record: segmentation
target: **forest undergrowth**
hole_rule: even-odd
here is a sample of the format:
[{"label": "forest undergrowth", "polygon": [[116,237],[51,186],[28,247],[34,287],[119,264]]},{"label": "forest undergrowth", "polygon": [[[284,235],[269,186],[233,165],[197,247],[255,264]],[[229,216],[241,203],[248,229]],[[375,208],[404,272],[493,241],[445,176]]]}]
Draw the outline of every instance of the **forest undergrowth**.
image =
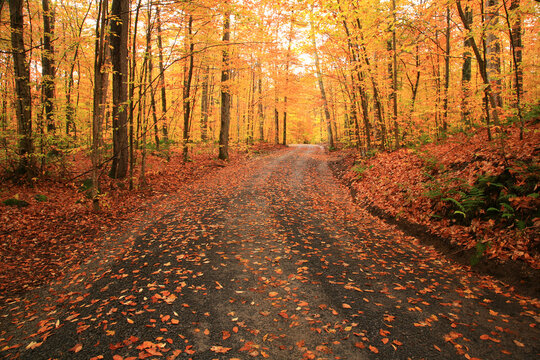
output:
[{"label": "forest undergrowth", "polygon": [[528,127],[523,140],[519,140],[519,129],[514,126],[499,128],[490,142],[485,128],[468,133],[462,132],[443,140],[418,146],[402,148],[396,151],[376,153],[366,157],[351,149],[338,150],[337,154],[340,159],[341,178],[350,186],[357,203],[388,215],[397,221],[401,220],[424,227],[428,232],[450,242],[453,247],[468,253],[468,261],[473,267],[484,259],[493,259],[498,263],[519,262],[534,270],[540,269],[540,238],[539,187],[540,125],[538,121]]}]

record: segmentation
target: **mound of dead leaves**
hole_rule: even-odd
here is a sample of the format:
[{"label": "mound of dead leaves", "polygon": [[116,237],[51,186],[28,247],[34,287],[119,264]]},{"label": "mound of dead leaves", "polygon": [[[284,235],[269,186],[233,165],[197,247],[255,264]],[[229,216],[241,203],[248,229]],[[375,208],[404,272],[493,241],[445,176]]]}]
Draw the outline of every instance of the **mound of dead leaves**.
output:
[{"label": "mound of dead leaves", "polygon": [[358,202],[379,208],[394,216],[415,223],[424,225],[433,233],[448,239],[466,249],[476,248],[478,257],[486,256],[504,261],[508,259],[525,261],[535,268],[540,268],[540,224],[539,207],[540,203],[538,183],[540,179],[539,163],[540,147],[540,126],[535,125],[528,128],[523,140],[519,140],[519,129],[512,127],[501,129],[492,141],[487,141],[486,130],[480,130],[471,135],[460,133],[443,141],[414,148],[404,148],[391,152],[382,152],[370,158],[364,158],[356,154],[349,156],[349,171],[342,177],[355,188]]}]

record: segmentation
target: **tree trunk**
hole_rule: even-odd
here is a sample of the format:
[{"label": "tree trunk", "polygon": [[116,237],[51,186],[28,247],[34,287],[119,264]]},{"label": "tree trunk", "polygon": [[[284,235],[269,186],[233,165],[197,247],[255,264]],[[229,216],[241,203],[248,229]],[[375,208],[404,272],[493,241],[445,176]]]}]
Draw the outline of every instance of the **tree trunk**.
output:
[{"label": "tree trunk", "polygon": [[[359,18],[356,18],[356,25],[360,33],[360,38],[358,42],[361,44],[360,48],[362,53],[362,57],[367,67],[370,80],[372,85],[374,105],[375,105],[375,118],[378,123],[380,128],[381,137],[381,142],[380,146],[383,150],[385,148],[386,138],[386,128],[384,119],[383,115],[382,106],[379,94],[379,89],[378,85],[371,68],[371,63],[369,60],[366,49],[364,45],[364,40],[361,23]],[[367,98],[365,108],[367,109]]]},{"label": "tree trunk", "polygon": [[283,129],[282,144],[287,146],[287,114],[288,96],[287,96],[289,89],[288,90],[289,82],[289,71],[291,59],[291,49],[292,39],[294,24],[292,16],[291,15],[290,24],[288,39],[288,45],[286,57],[286,65],[285,94],[284,98],[283,121]]},{"label": "tree trunk", "polygon": [[193,56],[194,46],[192,29],[193,21],[193,16],[189,15],[185,42],[186,40],[186,49],[189,54],[189,62],[186,69],[184,78],[183,99],[183,113],[184,117],[183,140],[183,158],[184,162],[188,162],[188,145],[190,133],[191,98],[191,86],[194,64],[194,54]]},{"label": "tree trunk", "polygon": [[[132,52],[129,66],[130,70],[129,80],[130,78],[128,99],[134,99],[136,68],[137,62],[136,57],[138,25],[139,13],[140,15],[141,0],[138,0],[136,8],[133,28],[132,45]],[[129,125],[129,189],[132,190],[134,185],[133,185],[135,165],[135,161],[134,116],[134,102],[130,100],[129,105],[128,121]]]},{"label": "tree trunk", "polygon": [[130,0],[113,0],[111,10],[111,25],[110,29],[111,35],[113,75],[113,109],[112,113],[113,119],[113,161],[109,175],[113,178],[118,179],[126,178],[129,160],[128,145],[127,119],[128,93],[127,89],[128,77],[128,43],[130,4]]},{"label": "tree trunk", "polygon": [[11,41],[14,71],[16,99],[15,103],[17,122],[17,133],[19,137],[18,152],[20,158],[17,172],[23,174],[32,172],[32,155],[34,150],[32,136],[32,111],[29,66],[26,59],[26,53],[24,43],[24,37],[23,0],[9,0],[10,13]]},{"label": "tree trunk", "polygon": [[222,52],[222,63],[221,86],[221,108],[219,146],[219,159],[224,160],[228,160],[229,156],[228,151],[230,116],[230,93],[229,86],[230,72],[229,51],[228,47],[230,42],[230,14],[229,3],[227,0],[224,5],[226,6],[223,22],[223,36],[222,40],[224,44],[224,48]]},{"label": "tree trunk", "polygon": [[[471,40],[470,36],[466,36],[464,41],[464,45],[461,87],[462,85],[462,106],[461,111],[462,121],[469,127],[472,125],[470,117],[470,104],[469,99],[471,95],[471,91],[470,84],[472,73],[472,60],[470,51],[471,47]],[[472,9],[467,5],[465,9],[464,16],[464,20],[468,27],[472,27],[473,17]]]},{"label": "tree trunk", "polygon": [[43,38],[42,63],[42,85],[43,105],[45,116],[45,120],[48,132],[54,132],[56,128],[54,116],[55,80],[55,75],[54,48],[51,39],[54,38],[54,25],[55,19],[54,8],[50,8],[49,0],[42,0],[43,16],[43,29],[44,33]]},{"label": "tree trunk", "polygon": [[279,144],[279,120],[278,101],[278,96],[277,85],[275,91],[274,110],[274,131],[275,129],[274,136],[274,142],[275,144]]},{"label": "tree trunk", "polygon": [[259,123],[259,141],[262,142],[264,141],[264,119],[263,106],[262,83],[262,74],[261,65],[262,64],[258,63],[258,91],[257,112]]},{"label": "tree trunk", "polygon": [[334,149],[334,141],[332,129],[331,118],[327,99],[324,86],[318,53],[315,36],[314,30],[313,23],[311,23],[311,38],[314,51],[315,63],[316,73],[323,103],[325,118],[327,123],[327,127],[328,145],[330,149]]},{"label": "tree trunk", "polygon": [[[487,32],[486,41],[486,70],[488,81],[490,82],[494,99],[498,108],[502,106],[500,94],[501,86],[501,47],[500,40],[495,32],[498,25],[499,13],[498,9],[499,5],[499,0],[487,0],[486,5],[486,28]],[[494,119],[496,125],[498,125],[498,119]]]},{"label": "tree trunk", "polygon": [[[66,96],[66,108],[65,113],[66,121],[65,125],[66,135],[70,136],[69,135],[72,127],[76,135],[75,117],[76,111],[73,105],[71,100],[74,83],[74,75],[76,62],[78,61],[78,57],[80,46],[80,41],[75,42],[75,48],[72,60],[69,69],[68,77],[66,83],[67,83]],[[81,39],[82,32],[84,28],[85,23],[89,13],[93,5],[94,4],[90,3],[86,12],[80,23],[78,23],[78,30],[77,37]]]},{"label": "tree trunk", "polygon": [[399,148],[399,127],[397,119],[398,115],[397,92],[398,88],[397,79],[397,51],[396,28],[397,24],[396,15],[396,0],[392,0],[393,23],[392,30],[392,69],[391,73],[392,79],[392,91],[391,95],[392,101],[392,107],[393,111],[392,116],[394,124],[394,139],[395,143],[394,145],[396,149]]},{"label": "tree trunk", "polygon": [[520,139],[523,139],[524,124],[521,107],[521,98],[523,94],[523,74],[521,66],[522,58],[522,48],[521,25],[521,16],[519,8],[520,0],[512,0],[510,7],[510,10],[515,17],[513,25],[511,22],[510,15],[504,0],[503,0],[503,2],[510,38],[510,42],[512,57],[512,62],[514,69],[514,74],[515,78],[513,83],[516,96],[516,100],[513,106],[517,109],[518,117],[520,121]]},{"label": "tree trunk", "polygon": [[251,75],[250,86],[248,96],[248,121],[247,125],[248,129],[247,130],[247,144],[252,144],[254,141],[254,129],[255,105],[256,83],[256,78],[255,69],[251,66]]},{"label": "tree trunk", "polygon": [[443,109],[443,113],[442,130],[444,135],[446,135],[448,128],[448,95],[450,75],[450,19],[450,8],[449,4],[446,8],[446,26],[445,41],[446,45],[445,50],[445,63],[444,92]]},{"label": "tree trunk", "polygon": [[[360,97],[360,107],[362,110],[362,114],[364,126],[364,130],[366,137],[366,146],[368,150],[371,149],[371,126],[369,120],[368,104],[364,82],[364,75],[360,68],[360,57],[358,44],[351,41],[351,34],[346,20],[345,18],[342,22],[347,36],[348,47],[350,52],[353,64],[353,74],[351,74],[351,82],[353,85],[353,101],[357,98],[356,93],[358,93]],[[357,81],[353,78],[356,74]],[[355,105],[355,109],[359,108]],[[358,136],[358,140],[360,143],[360,139]]]},{"label": "tree trunk", "polygon": [[160,11],[160,7],[159,3],[155,3],[156,9],[157,33],[158,54],[159,58],[159,84],[161,92],[161,101],[162,113],[161,117],[162,121],[162,134],[165,141],[168,141],[168,132],[167,109],[166,91],[165,84],[165,74],[163,53],[162,36],[162,31]]},{"label": "tree trunk", "polygon": [[101,144],[101,135],[104,111],[104,83],[108,80],[105,75],[104,69],[105,57],[105,50],[108,46],[105,35],[107,26],[108,0],[99,1],[98,10],[98,17],[96,22],[95,35],[94,72],[93,106],[92,127],[92,153],[91,157],[92,165],[92,196],[94,211],[99,211],[99,200],[97,196],[99,192],[99,181],[98,170],[101,159],[101,154],[100,150]]},{"label": "tree trunk", "polygon": [[209,76],[210,68],[207,64],[204,68],[202,88],[201,101],[201,118],[200,122],[201,140],[206,142],[208,138],[207,134],[208,124],[208,100]]},{"label": "tree trunk", "polygon": [[498,104],[496,98],[493,93],[491,87],[487,74],[486,67],[486,63],[483,58],[481,53],[474,39],[471,34],[471,27],[466,20],[465,14],[461,4],[461,0],[457,0],[456,4],[460,18],[463,24],[465,29],[468,33],[467,36],[471,41],[470,43],[476,58],[480,70],[480,74],[485,85],[484,92],[492,108],[492,112],[494,119],[497,123],[499,122],[498,115]]}]

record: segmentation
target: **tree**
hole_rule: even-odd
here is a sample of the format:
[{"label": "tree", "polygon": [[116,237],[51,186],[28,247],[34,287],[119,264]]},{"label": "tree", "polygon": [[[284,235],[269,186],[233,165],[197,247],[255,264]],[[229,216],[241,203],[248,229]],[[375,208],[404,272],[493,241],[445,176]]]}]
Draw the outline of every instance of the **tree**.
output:
[{"label": "tree", "polygon": [[392,91],[391,89],[392,111],[393,109],[392,116],[394,124],[394,134],[395,148],[399,148],[399,128],[397,119],[398,115],[398,109],[397,98],[398,94],[397,73],[397,51],[396,28],[397,24],[396,15],[396,0],[392,0],[392,13],[393,17],[391,46],[392,52],[391,72]]},{"label": "tree", "polygon": [[450,12],[450,7],[448,4],[446,7],[446,19],[445,42],[445,48],[444,87],[443,112],[443,121],[442,128],[443,134],[446,134],[448,127],[448,96],[450,77],[450,40],[451,30],[450,25],[451,21]]},{"label": "tree", "polygon": [[222,39],[224,47],[222,51],[221,89],[221,110],[219,144],[219,159],[224,160],[228,160],[229,157],[228,150],[230,119],[230,108],[231,102],[230,100],[231,96],[228,82],[230,78],[229,47],[230,39],[230,20],[231,12],[228,1],[225,4],[225,11],[223,19],[223,35]]},{"label": "tree", "polygon": [[161,93],[162,123],[162,131],[163,137],[167,142],[168,138],[168,123],[166,113],[167,115],[167,102],[166,97],[165,76],[164,61],[163,52],[162,29],[161,17],[160,12],[160,7],[159,3],[156,3],[156,10],[157,32],[157,39],[159,62],[159,85]]},{"label": "tree", "polygon": [[204,66],[201,100],[201,116],[200,121],[201,141],[207,141],[208,137],[207,131],[208,129],[209,104],[209,77],[210,69],[208,65]]},{"label": "tree", "polygon": [[[463,60],[462,71],[462,78],[461,82],[462,90],[462,104],[461,113],[463,122],[469,127],[471,123],[470,114],[470,100],[469,98],[471,94],[470,84],[472,73],[472,60],[470,51],[471,47],[471,42],[472,40],[470,36],[466,36],[464,42]],[[464,11],[464,21],[467,27],[472,27],[473,18],[472,9],[467,5]]]},{"label": "tree", "polygon": [[289,76],[290,76],[289,72],[291,60],[291,48],[294,26],[293,15],[291,14],[289,31],[288,38],[288,44],[286,56],[285,73],[286,78],[285,81],[285,93],[283,101],[284,102],[283,119],[283,129],[282,144],[287,146],[287,116],[288,96],[287,94],[289,90]]},{"label": "tree", "polygon": [[[500,40],[497,33],[497,29],[499,20],[499,0],[486,0],[485,11],[485,26],[487,31],[486,40],[486,65],[486,73],[488,80],[491,85],[491,89],[496,106],[499,107],[502,105],[500,96],[501,80],[501,47]],[[498,118],[494,118],[495,124],[498,125]]]},{"label": "tree", "polygon": [[49,0],[42,0],[43,16],[43,32],[42,69],[42,88],[43,104],[45,115],[45,119],[47,126],[47,130],[50,132],[54,132],[56,128],[55,121],[53,116],[55,92],[55,63],[54,58],[55,54],[52,40],[54,37],[54,22],[55,24],[54,8],[50,7]]},{"label": "tree", "polygon": [[[65,127],[66,136],[73,130],[75,138],[77,135],[77,127],[75,123],[76,108],[72,105],[72,97],[74,85],[74,74],[81,46],[81,41],[79,40],[75,42],[75,48],[73,52],[73,56],[70,63],[67,78],[66,100],[65,113],[66,120]],[[76,25],[77,27],[76,38],[80,39],[85,28],[85,23],[89,13],[93,5],[94,4],[90,3],[84,14],[83,18],[79,21],[76,17]]]},{"label": "tree", "polygon": [[487,74],[486,65],[479,48],[471,34],[472,29],[468,22],[462,7],[461,0],[457,0],[456,3],[459,15],[464,27],[467,32],[467,37],[471,40],[470,43],[476,58],[480,70],[480,74],[483,82],[485,86],[484,90],[486,97],[490,104],[492,108],[492,112],[495,122],[499,124],[498,117],[498,102],[492,90],[490,82]]},{"label": "tree", "polygon": [[109,175],[113,178],[118,179],[122,179],[126,177],[129,163],[127,122],[128,91],[127,87],[128,81],[128,45],[130,0],[113,0],[111,8],[111,43],[113,74],[113,160]]},{"label": "tree", "polygon": [[26,57],[26,53],[24,39],[23,0],[9,0],[11,35],[11,39],[16,98],[15,103],[17,123],[17,133],[19,137],[18,152],[20,158],[17,172],[21,174],[31,174],[33,171],[32,167],[33,165],[32,156],[34,149],[32,135],[32,111],[29,66]]},{"label": "tree", "polygon": [[188,54],[189,63],[186,65],[185,69],[183,93],[183,111],[184,117],[183,140],[183,155],[184,161],[188,161],[188,145],[190,133],[189,131],[190,127],[191,111],[191,84],[193,75],[194,63],[194,50],[193,33],[192,29],[193,25],[193,16],[189,14],[185,37],[186,45],[186,50]]},{"label": "tree", "polygon": [[108,45],[106,41],[106,30],[108,22],[108,0],[103,0],[98,2],[98,15],[95,27],[94,71],[93,105],[92,128],[92,152],[91,156],[92,166],[92,195],[94,210],[99,211],[99,202],[97,197],[99,189],[99,182],[98,170],[100,165],[101,157],[100,149],[101,145],[102,127],[104,112],[105,95],[104,88],[104,84],[108,81],[104,67],[105,63],[106,49]]},{"label": "tree", "polygon": [[[520,0],[512,0],[511,2],[510,9],[508,9],[504,0],[503,1],[503,5],[505,12],[509,35],[512,58],[512,62],[514,69],[514,80],[513,84],[516,98],[514,106],[517,110],[518,119],[520,120],[520,139],[523,139],[523,131],[524,125],[521,106],[521,101],[523,93],[523,72],[521,64],[522,62],[522,47],[521,24],[521,17],[519,9]],[[514,22],[512,25],[510,11],[514,17]]]},{"label": "tree", "polygon": [[323,80],[319,57],[316,42],[314,28],[313,23],[311,23],[311,37],[313,48],[315,61],[316,73],[318,81],[319,88],[321,93],[321,97],[323,102],[323,106],[325,117],[327,124],[327,130],[328,142],[330,149],[334,149],[334,139],[332,129],[331,118]]}]

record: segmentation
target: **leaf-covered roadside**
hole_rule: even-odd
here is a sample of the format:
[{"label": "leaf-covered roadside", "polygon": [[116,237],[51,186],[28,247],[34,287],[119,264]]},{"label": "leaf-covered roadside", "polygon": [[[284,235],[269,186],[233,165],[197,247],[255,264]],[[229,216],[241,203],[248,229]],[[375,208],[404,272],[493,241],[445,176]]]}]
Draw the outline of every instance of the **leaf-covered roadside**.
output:
[{"label": "leaf-covered roadside", "polygon": [[93,212],[91,200],[85,194],[87,177],[83,176],[71,181],[65,181],[82,173],[90,167],[90,160],[80,152],[66,156],[62,168],[52,169],[51,175],[43,179],[35,179],[34,184],[18,185],[5,180],[0,186],[0,301],[8,294],[12,295],[35,288],[46,281],[61,275],[68,269],[97,251],[104,237],[98,235],[121,229],[124,221],[131,221],[144,210],[155,205],[163,195],[176,191],[183,185],[194,181],[224,166],[238,163],[252,155],[280,148],[269,144],[257,144],[247,150],[234,151],[228,163],[216,160],[208,149],[194,149],[190,162],[183,163],[181,150],[171,150],[165,157],[161,152],[148,156],[147,187],[128,191],[127,182],[112,181],[103,173],[100,200],[101,208],[99,213]]},{"label": "leaf-covered roadside", "polygon": [[353,187],[358,202],[363,205],[371,205],[383,210],[395,217],[426,226],[433,233],[441,236],[466,249],[475,249],[470,261],[473,266],[483,256],[500,260],[522,260],[535,269],[540,268],[540,241],[539,188],[540,172],[539,163],[540,125],[534,124],[523,140],[519,140],[518,128],[510,127],[500,130],[496,139],[488,143],[486,131],[481,130],[468,135],[460,133],[440,142],[412,148],[404,148],[391,152],[382,152],[370,157],[362,157],[352,150],[342,150],[339,155],[343,157],[348,169],[342,176]]}]

